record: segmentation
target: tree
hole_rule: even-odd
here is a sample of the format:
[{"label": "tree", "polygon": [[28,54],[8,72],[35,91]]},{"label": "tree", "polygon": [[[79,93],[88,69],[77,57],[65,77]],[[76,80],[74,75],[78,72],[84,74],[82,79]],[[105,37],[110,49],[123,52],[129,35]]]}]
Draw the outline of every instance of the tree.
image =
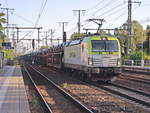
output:
[{"label": "tree", "polygon": [[102,30],[99,31],[100,35],[107,35],[110,34],[105,32],[107,31]]},{"label": "tree", "polygon": [[139,25],[141,24],[137,21],[133,21],[133,36],[131,41],[132,43],[131,44],[131,48],[134,50],[138,49],[136,47],[136,45],[139,43],[143,44],[143,43],[146,39],[146,33],[145,33],[142,25]]},{"label": "tree", "polygon": [[75,32],[71,35],[71,39],[69,40],[76,40],[86,36],[87,35],[83,33],[77,34],[79,33]]},{"label": "tree", "polygon": [[2,33],[3,28],[2,24],[6,22],[6,19],[2,17],[6,15],[4,13],[0,13],[0,50],[2,50],[2,47],[1,43],[5,40],[6,36],[3,32]]},{"label": "tree", "polygon": [[127,43],[128,33],[126,27],[125,29],[126,23],[122,25],[119,29],[123,29],[122,30],[118,30],[117,27],[114,32],[115,36],[117,36],[120,42],[121,50],[122,54],[128,53],[127,52]]},{"label": "tree", "polygon": [[[71,36],[71,40],[76,40],[84,37],[88,35],[84,33],[80,33],[80,35],[76,32],[74,32]],[[107,31],[101,30],[100,29],[99,34],[103,35],[107,35],[108,33],[105,32]]]},{"label": "tree", "polygon": [[49,46],[41,46],[42,49],[49,48]]},{"label": "tree", "polygon": [[[132,51],[138,50],[137,49],[137,47],[136,47],[138,43],[143,43],[145,41],[146,37],[146,35],[143,29],[143,26],[141,25],[140,24],[138,21],[134,20],[135,21],[132,21],[133,32],[132,32],[131,47]],[[125,54],[127,53],[127,48],[128,38],[127,23],[127,22],[123,24],[120,28],[123,28],[123,30],[118,30],[117,32],[117,36],[118,36],[121,43],[121,45],[122,49]]]},{"label": "tree", "polygon": [[0,31],[3,30],[2,22],[3,23],[7,22],[6,21],[6,19],[2,17],[6,15],[4,13],[0,13]]},{"label": "tree", "polygon": [[6,37],[6,36],[1,30],[0,32],[0,40],[4,40]]},{"label": "tree", "polygon": [[148,25],[145,32],[146,32],[146,39],[143,44],[144,46],[144,50],[148,53],[150,54],[150,47],[149,49],[150,45],[148,44],[150,44],[149,40],[150,42],[150,26]]}]

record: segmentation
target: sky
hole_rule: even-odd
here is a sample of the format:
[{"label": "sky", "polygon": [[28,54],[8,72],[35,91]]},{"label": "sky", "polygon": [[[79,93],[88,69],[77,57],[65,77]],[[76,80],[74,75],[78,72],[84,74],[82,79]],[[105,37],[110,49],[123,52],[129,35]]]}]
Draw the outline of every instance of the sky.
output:
[{"label": "sky", "polygon": [[[68,23],[65,27],[65,29],[67,33],[68,38],[73,32],[77,32],[77,24],[78,18],[77,14],[73,14],[73,10],[86,10],[85,14],[81,14],[81,25],[82,25],[81,29],[84,28],[97,28],[97,25],[91,22],[88,22],[87,19],[94,18],[102,18],[106,20],[103,24],[102,28],[113,28],[120,27],[127,19],[128,9],[127,5],[127,0],[48,0],[47,1],[42,13],[40,13],[40,10],[43,5],[42,5],[46,0],[0,0],[1,5],[0,8],[4,7],[13,8],[14,10],[15,11],[10,11],[9,16],[9,23],[12,24],[16,24],[20,27],[35,26],[35,24],[37,20],[39,14],[41,14],[40,18],[38,22],[37,27],[43,27],[42,31],[45,31],[49,29],[54,29],[55,33],[54,34],[54,38],[61,38],[62,34],[62,26],[58,23],[61,22],[68,22]],[[150,0],[141,0],[141,5],[137,4],[138,3],[133,3],[132,10],[132,18],[133,20],[137,20],[142,24],[145,29],[146,25],[150,24],[150,13],[148,13],[150,10]],[[35,32],[27,37],[36,37],[36,32]],[[25,32],[20,35],[23,36],[28,32]],[[2,10],[0,11],[4,12],[6,11]],[[45,34],[41,34],[42,37]]]}]

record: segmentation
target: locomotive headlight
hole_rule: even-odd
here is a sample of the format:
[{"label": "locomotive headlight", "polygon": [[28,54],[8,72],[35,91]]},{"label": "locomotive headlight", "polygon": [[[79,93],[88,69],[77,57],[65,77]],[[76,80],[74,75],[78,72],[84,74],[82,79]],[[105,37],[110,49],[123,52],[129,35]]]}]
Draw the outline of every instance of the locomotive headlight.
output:
[{"label": "locomotive headlight", "polygon": [[91,60],[89,57],[88,62],[88,64],[91,65],[93,64],[92,58]]}]

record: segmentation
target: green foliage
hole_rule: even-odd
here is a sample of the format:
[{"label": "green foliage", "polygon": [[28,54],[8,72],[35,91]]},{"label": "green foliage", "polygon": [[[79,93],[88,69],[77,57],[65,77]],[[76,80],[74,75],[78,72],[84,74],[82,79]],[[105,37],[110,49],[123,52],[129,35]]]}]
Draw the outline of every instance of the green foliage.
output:
[{"label": "green foliage", "polygon": [[75,32],[75,34],[74,32],[71,36],[71,39],[69,40],[77,40],[78,39],[86,36],[86,34],[82,33],[79,34]]},{"label": "green foliage", "polygon": [[7,22],[6,21],[6,19],[2,17],[6,15],[4,13],[0,13],[0,31],[3,30],[2,22],[3,23]]},{"label": "green foliage", "polygon": [[12,49],[6,49],[8,50],[4,50],[6,54],[6,58],[12,60],[13,60],[14,56],[14,50]]},{"label": "green foliage", "polygon": [[107,31],[102,30],[101,29],[99,33],[102,35],[106,35],[109,34],[105,32]]},{"label": "green foliage", "polygon": [[[115,29],[115,34],[118,38],[120,42],[121,50],[121,51],[123,54],[127,53],[126,49],[127,51],[127,43],[128,39],[127,41],[128,37],[128,33],[126,29],[124,27],[124,30],[122,30]],[[123,24],[122,26],[124,26]],[[121,27],[119,28],[121,29]]]},{"label": "green foliage", "polygon": [[6,19],[2,17],[6,15],[4,13],[0,13],[0,50],[2,50],[2,46],[1,45],[2,41],[4,41],[6,37],[6,35],[2,32],[3,28],[2,23],[5,23],[6,21]]},{"label": "green foliage", "polygon": [[34,95],[33,94],[32,103],[34,105],[38,105],[39,103],[38,97]]},{"label": "green foliage", "polygon": [[41,48],[49,48],[49,46],[41,46]]},{"label": "green foliage", "polygon": [[5,40],[6,36],[1,30],[0,33],[0,40]]},{"label": "green foliage", "polygon": [[67,88],[68,84],[66,83],[62,83],[64,84],[61,84],[62,89],[63,88]]},{"label": "green foliage", "polygon": [[144,31],[142,24],[141,26],[140,23],[137,21],[133,21],[133,37],[131,41],[132,41],[131,46],[132,50],[136,50],[136,45],[139,43],[143,43],[146,39],[146,35]]},{"label": "green foliage", "polygon": [[[133,51],[137,50],[136,45],[139,43],[143,43],[146,39],[146,34],[143,29],[143,28],[142,24],[141,26],[139,22],[134,20],[132,23],[133,30],[131,42],[131,47],[132,51]],[[120,28],[123,28],[123,30],[117,30],[116,28],[116,32],[115,30],[117,36],[118,36],[121,43],[121,47],[123,48],[121,48],[123,53],[126,53],[127,48],[128,36],[127,26],[127,22],[123,24]]]},{"label": "green foliage", "polygon": [[136,51],[132,52],[127,56],[124,57],[124,59],[131,60],[141,60],[143,55],[143,59],[145,60],[149,60],[150,59],[150,55],[149,57],[146,52],[140,52],[142,51],[138,52],[140,51]]},{"label": "green foliage", "polygon": [[144,49],[148,54],[149,52],[150,47],[149,49],[150,44],[149,46],[150,41],[149,43],[150,39],[150,26],[148,24],[146,31],[145,30],[146,34],[146,41],[145,39],[143,46],[144,44]]}]

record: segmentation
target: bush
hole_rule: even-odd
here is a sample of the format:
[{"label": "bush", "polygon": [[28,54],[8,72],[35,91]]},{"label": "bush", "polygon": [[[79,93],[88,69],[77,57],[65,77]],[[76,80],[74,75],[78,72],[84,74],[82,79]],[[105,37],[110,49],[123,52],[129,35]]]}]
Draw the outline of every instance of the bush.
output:
[{"label": "bush", "polygon": [[[129,60],[141,60],[142,58],[142,52],[141,52],[135,51],[137,52],[132,52],[127,56],[126,56],[122,59],[126,60],[124,59]],[[146,52],[143,52],[143,59],[146,60],[150,60],[150,56],[148,56]]]}]

